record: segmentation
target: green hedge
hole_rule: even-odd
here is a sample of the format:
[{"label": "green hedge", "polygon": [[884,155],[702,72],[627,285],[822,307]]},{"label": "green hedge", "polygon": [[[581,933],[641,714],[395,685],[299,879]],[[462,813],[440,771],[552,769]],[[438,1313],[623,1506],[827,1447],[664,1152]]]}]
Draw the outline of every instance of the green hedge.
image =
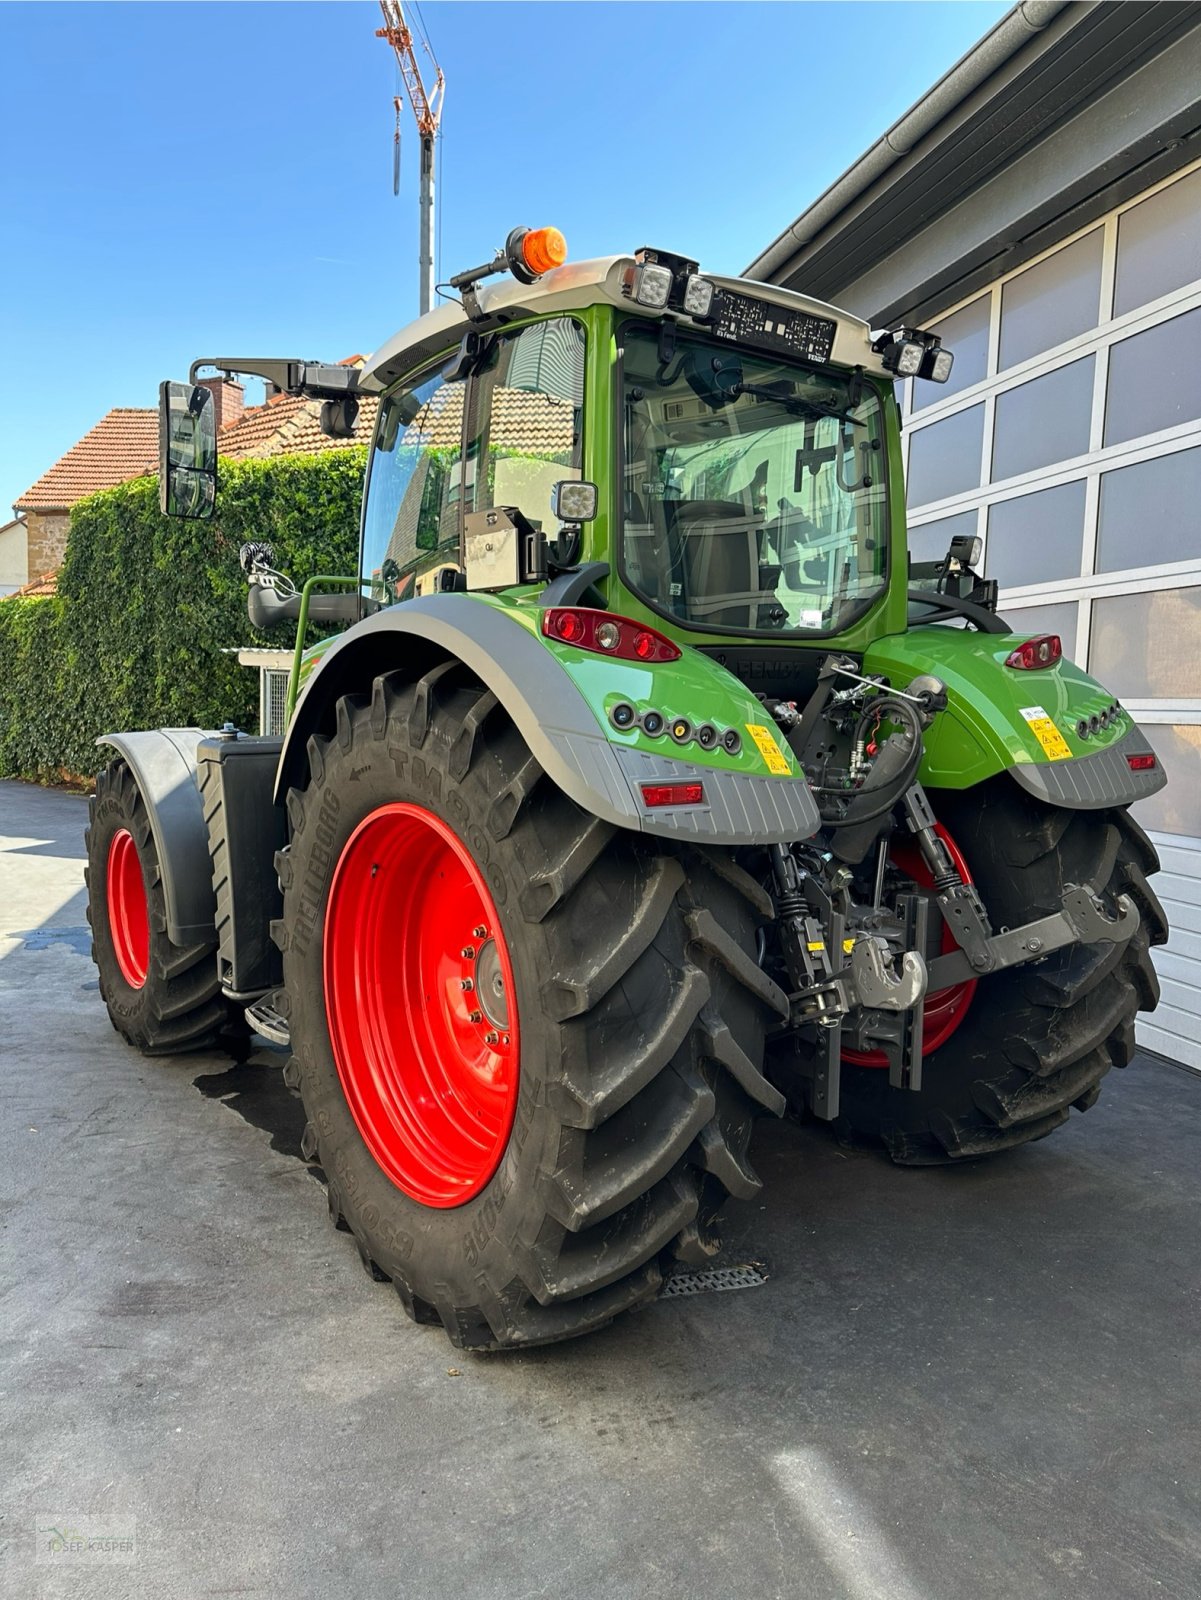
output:
[{"label": "green hedge", "polygon": [[93,743],[98,734],[115,729],[186,725],[219,726],[226,720],[257,730],[258,676],[224,651],[249,644],[291,645],[293,636],[286,628],[268,637],[251,628],[245,611],[246,586],[236,558],[242,542],[259,538],[274,545],[277,565],[300,580],[315,572],[353,572],[366,451],[360,447],[305,456],[223,462],[215,518],[205,522],[177,521],[159,515],[157,478],[138,479],[88,498],[75,505],[57,597],[0,600],[0,776],[48,780],[97,772],[107,758]]}]

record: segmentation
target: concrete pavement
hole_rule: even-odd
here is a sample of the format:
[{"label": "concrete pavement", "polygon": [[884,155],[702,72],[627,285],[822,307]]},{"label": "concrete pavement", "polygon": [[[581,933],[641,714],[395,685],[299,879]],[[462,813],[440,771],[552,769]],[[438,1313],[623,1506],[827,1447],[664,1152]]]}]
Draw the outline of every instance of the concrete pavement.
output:
[{"label": "concrete pavement", "polygon": [[[476,1359],[405,1318],[389,1286],[369,1283],[347,1238],[328,1227],[321,1183],[299,1158],[300,1114],[267,1051],[236,1069],[216,1055],[154,1063],[127,1049],[108,1025],[88,956],[82,888],[84,799],[0,782],[0,1596],[190,1599],[208,1595],[537,1597],[804,1596],[819,1600],[1193,1600],[1201,1590],[1201,1181],[1197,1161],[1201,1080],[1149,1058],[1110,1078],[1097,1108],[1038,1146],[957,1172],[903,1171],[870,1153],[840,1149],[821,1129],[773,1124],[756,1147],[765,1195],[729,1212],[725,1261],[766,1260],[772,1276],[762,1287],[670,1299],[575,1345]],[[119,1530],[135,1525],[132,1559],[35,1555],[35,1528],[56,1522]]]}]

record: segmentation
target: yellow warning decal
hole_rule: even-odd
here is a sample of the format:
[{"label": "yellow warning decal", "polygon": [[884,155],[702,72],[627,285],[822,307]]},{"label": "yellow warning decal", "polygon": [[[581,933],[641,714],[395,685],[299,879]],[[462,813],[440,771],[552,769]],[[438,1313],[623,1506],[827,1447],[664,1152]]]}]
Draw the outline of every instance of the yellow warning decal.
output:
[{"label": "yellow warning decal", "polygon": [[843,940],[843,950],[844,954],[849,954],[852,952],[855,942],[854,936]]},{"label": "yellow warning decal", "polygon": [[1032,732],[1048,757],[1053,760],[1068,759],[1072,758],[1072,753],[1063,736],[1051,718],[1041,706],[1021,708],[1021,715],[1027,722]]},{"label": "yellow warning decal", "polygon": [[745,724],[745,726],[764,760],[770,772],[775,775],[789,776],[791,770],[770,729],[764,725]]},{"label": "yellow warning decal", "polygon": [[814,953],[824,951],[824,944],[820,941],[806,943],[808,951]]}]

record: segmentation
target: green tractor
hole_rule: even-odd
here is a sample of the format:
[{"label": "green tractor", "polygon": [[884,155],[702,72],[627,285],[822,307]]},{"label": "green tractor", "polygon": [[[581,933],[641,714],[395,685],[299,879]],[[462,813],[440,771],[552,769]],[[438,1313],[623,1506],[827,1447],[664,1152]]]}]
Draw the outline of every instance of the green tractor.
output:
[{"label": "green tractor", "polygon": [[[102,993],[117,1031],[150,1055],[213,1047],[242,1021],[289,1050],[284,1076],[305,1104],[304,1151],[327,1175],[330,1216],[413,1316],[477,1351],[580,1335],[657,1296],[667,1277],[713,1257],[720,1206],[760,1192],[749,1154],[755,1118],[792,1108],[910,1164],[959,1163],[1037,1140],[1095,1102],[1103,1075],[1131,1058],[1136,1014],[1158,1000],[1150,950],[1167,932],[1148,878],[1159,862],[1128,807],[1165,783],[1151,747],[1116,698],[1061,655],[1059,638],[1012,633],[966,539],[937,564],[909,562],[895,380],[948,377],[953,355],[921,330],[887,332],[784,288],[702,274],[694,261],[656,249],[569,264],[558,232],[516,229],[494,259],[451,280],[460,296],[402,330],[357,371],[303,362],[215,358],[161,391],[163,509],[191,517],[213,513],[217,451],[204,367],[249,373],[323,402],[323,427],[345,438],[362,404],[376,406],[357,573],[292,582],[261,544],[242,549],[253,623],[298,625],[283,739],[193,728],[107,734],[116,755],[98,782],[88,838],[90,911]],[[306,649],[309,623],[346,625]]]}]

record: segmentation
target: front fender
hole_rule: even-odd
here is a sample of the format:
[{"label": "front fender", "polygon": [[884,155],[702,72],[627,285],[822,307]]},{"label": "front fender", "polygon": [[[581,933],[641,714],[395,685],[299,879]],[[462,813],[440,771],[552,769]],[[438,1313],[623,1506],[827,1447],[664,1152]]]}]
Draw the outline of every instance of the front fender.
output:
[{"label": "front fender", "polygon": [[[537,604],[489,596],[452,594],[422,596],[383,610],[353,627],[326,650],[309,675],[286,736],[276,780],[276,802],[305,776],[309,736],[334,731],[336,702],[343,694],[368,692],[376,676],[399,668],[416,675],[448,657],[460,660],[496,696],[548,777],[583,809],[615,825],[658,836],[729,845],[782,843],[812,836],[820,825],[817,807],[792,753],[767,730],[767,748],[761,741],[764,708],[734,677],[695,650],[686,649],[678,662],[651,664],[602,657],[543,639]],[[665,714],[739,727],[743,748],[736,754],[673,746],[669,736],[651,742],[636,732],[621,732],[608,721],[608,706],[621,698],[658,706]],[[694,779],[703,781],[704,805],[654,810],[645,804],[641,785]]]},{"label": "front fender", "polygon": [[216,907],[207,828],[197,778],[196,746],[211,733],[191,727],[111,733],[96,739],[97,746],[112,746],[128,763],[148,813],[162,881],[169,939],[178,947],[214,940]]},{"label": "front fender", "polygon": [[[864,655],[864,673],[883,674],[899,689],[919,673],[932,673],[946,683],[949,704],[928,730],[920,778],[929,787],[964,789],[1007,771],[1024,789],[1051,804],[1073,809],[1097,809],[1129,804],[1160,790],[1167,779],[1131,714],[1122,709],[1109,726],[1082,738],[1077,726],[1115,706],[1114,696],[1075,664],[1063,658],[1051,667],[1028,671],[1005,666],[1006,656],[1029,635],[991,634],[946,627],[921,627],[876,641]],[[1151,768],[1132,768],[1129,757],[1150,757],[1155,762]]]}]

